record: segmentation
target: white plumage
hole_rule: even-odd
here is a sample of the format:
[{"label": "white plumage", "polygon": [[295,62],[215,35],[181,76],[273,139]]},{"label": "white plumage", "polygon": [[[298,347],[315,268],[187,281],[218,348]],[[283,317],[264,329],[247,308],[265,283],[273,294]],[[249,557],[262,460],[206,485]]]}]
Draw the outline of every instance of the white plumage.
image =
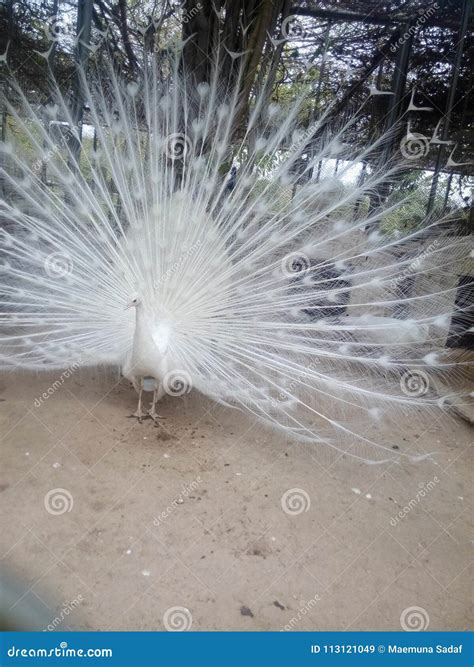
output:
[{"label": "white plumage", "polygon": [[[17,86],[7,106],[18,145],[9,139],[2,149],[1,174],[8,195],[2,205],[1,365],[35,369],[63,368],[78,360],[85,366],[119,366],[140,394],[145,378],[155,391],[150,415],[156,420],[155,401],[183,382],[223,404],[239,407],[294,438],[331,446],[333,450],[370,461],[391,460],[394,454],[390,441],[401,412],[422,407],[438,409],[438,398],[429,392],[407,392],[403,385],[404,373],[448,372],[453,366],[444,354],[460,263],[470,261],[464,241],[437,233],[443,221],[429,221],[422,231],[408,231],[404,240],[385,231],[384,220],[397,206],[368,207],[368,193],[377,192],[397,171],[375,159],[386,138],[360,150],[344,142],[354,136],[358,116],[331,134],[325,128],[326,116],[300,128],[307,95],[281,107],[256,94],[242,130],[236,128],[239,112],[239,79],[223,91],[216,78],[196,86],[180,75],[177,58],[169,80],[162,82],[153,69],[140,82],[121,82],[111,67],[104,78],[95,70],[82,78],[88,110],[82,130],[82,150],[79,162],[71,138],[57,142],[58,127],[75,128],[64,94],[56,88],[48,107],[35,106]],[[440,239],[418,264],[413,264],[413,245],[425,248],[431,238]],[[333,169],[338,158],[338,176],[320,177],[321,170]],[[367,163],[366,180],[359,179],[361,163]],[[135,312],[124,307],[134,299]],[[386,434],[375,433],[382,422]],[[393,314],[402,305],[404,315]],[[411,292],[404,286],[409,275]]]},{"label": "white plumage", "polygon": [[[142,421],[141,400],[143,390],[153,390],[153,399],[151,408],[148,414],[155,421],[159,417],[155,410],[156,401],[162,398],[165,392],[163,381],[167,376],[169,369],[168,353],[170,333],[170,327],[165,323],[156,322],[151,315],[153,311],[152,307],[147,309],[139,298],[135,297],[128,307],[135,307],[136,317],[132,348],[126,357],[122,367],[122,374],[131,381],[139,396],[139,401],[137,412],[133,415]],[[146,387],[144,383],[147,379],[152,380]]]}]

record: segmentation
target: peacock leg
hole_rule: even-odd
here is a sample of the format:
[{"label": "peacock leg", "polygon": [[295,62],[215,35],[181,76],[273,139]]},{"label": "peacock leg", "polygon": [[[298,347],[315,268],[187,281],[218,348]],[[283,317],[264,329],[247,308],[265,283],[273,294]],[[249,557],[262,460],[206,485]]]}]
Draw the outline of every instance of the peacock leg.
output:
[{"label": "peacock leg", "polygon": [[156,413],[155,408],[156,403],[158,399],[159,388],[156,388],[153,393],[153,397],[151,407],[149,411],[148,410],[148,415],[152,418],[156,425],[158,419],[163,419],[165,418]]},{"label": "peacock leg", "polygon": [[131,417],[135,417],[137,418],[139,423],[142,423],[142,407],[141,405],[142,401],[143,383],[143,379],[141,379],[138,391],[138,404],[136,412],[129,416]]}]

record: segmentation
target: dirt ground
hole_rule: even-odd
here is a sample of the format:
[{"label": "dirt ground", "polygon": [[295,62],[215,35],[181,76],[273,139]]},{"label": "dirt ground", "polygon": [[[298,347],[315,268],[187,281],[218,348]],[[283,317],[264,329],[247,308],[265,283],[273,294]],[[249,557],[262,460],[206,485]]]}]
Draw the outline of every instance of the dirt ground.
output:
[{"label": "dirt ground", "polygon": [[331,457],[312,446],[285,442],[238,411],[221,408],[197,395],[165,399],[159,406],[165,425],[157,429],[149,419],[141,425],[126,416],[135,409],[136,397],[126,382],[97,374],[89,378],[76,372],[46,399],[37,400],[58,377],[42,375],[5,375],[1,383],[1,539],[9,624],[28,629],[156,630],[171,629],[216,630],[333,630],[466,629],[472,626],[471,588],[472,576],[472,464],[469,452],[473,431],[464,421],[454,417],[441,431],[441,422],[419,415],[409,430],[423,450],[437,450],[431,461],[371,466],[346,458]]}]

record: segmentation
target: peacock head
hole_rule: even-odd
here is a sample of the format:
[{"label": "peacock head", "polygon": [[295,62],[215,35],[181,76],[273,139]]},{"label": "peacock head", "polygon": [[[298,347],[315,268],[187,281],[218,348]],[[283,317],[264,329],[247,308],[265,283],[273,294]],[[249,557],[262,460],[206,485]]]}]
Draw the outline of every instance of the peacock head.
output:
[{"label": "peacock head", "polygon": [[140,297],[134,297],[127,305],[125,308],[125,310],[127,310],[131,308],[137,307],[140,305],[141,301],[139,298]]}]

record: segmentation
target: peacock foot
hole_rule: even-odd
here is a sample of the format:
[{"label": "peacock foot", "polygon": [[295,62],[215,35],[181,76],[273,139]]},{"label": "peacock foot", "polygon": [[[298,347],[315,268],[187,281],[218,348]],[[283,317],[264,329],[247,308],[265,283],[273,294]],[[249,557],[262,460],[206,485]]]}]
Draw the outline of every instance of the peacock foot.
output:
[{"label": "peacock foot", "polygon": [[166,418],[158,414],[153,410],[149,410],[148,412],[148,416],[154,421],[155,425],[158,425],[158,420],[163,419],[165,419]]},{"label": "peacock foot", "polygon": [[137,418],[138,422],[141,423],[142,423],[143,417],[143,415],[141,411],[137,410],[137,411],[130,415],[127,416],[130,418]]}]

